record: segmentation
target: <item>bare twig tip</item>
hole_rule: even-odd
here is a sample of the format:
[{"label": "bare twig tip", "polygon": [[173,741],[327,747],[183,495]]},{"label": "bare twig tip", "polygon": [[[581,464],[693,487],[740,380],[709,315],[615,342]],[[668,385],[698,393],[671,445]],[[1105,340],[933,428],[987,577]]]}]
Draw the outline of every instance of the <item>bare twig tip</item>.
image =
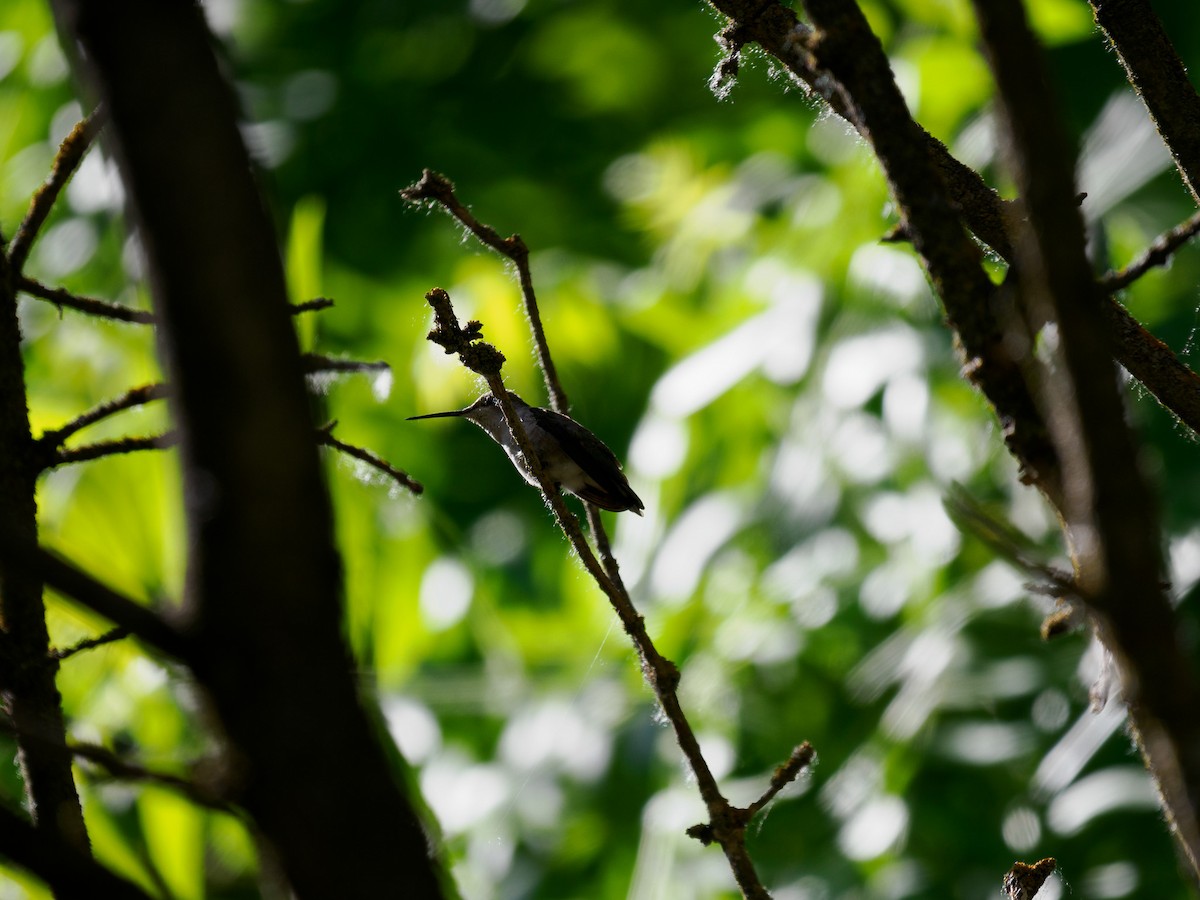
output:
[{"label": "bare twig tip", "polygon": [[1004,878],[1002,890],[1009,900],[1032,900],[1056,868],[1056,860],[1052,858],[1045,858],[1033,864],[1016,861]]}]

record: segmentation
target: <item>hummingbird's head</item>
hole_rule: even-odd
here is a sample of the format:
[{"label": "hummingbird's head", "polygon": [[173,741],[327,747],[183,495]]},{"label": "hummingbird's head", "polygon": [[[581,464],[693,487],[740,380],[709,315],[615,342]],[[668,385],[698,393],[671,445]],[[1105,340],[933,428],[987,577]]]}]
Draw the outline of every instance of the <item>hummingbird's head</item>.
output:
[{"label": "hummingbird's head", "polygon": [[[500,433],[495,430],[503,426],[503,412],[498,398],[492,393],[488,392],[481,396],[471,405],[462,409],[408,417],[408,421],[415,420],[448,417],[459,417],[466,418],[493,434]],[[509,392],[509,398],[518,410],[527,406],[516,394]]]}]

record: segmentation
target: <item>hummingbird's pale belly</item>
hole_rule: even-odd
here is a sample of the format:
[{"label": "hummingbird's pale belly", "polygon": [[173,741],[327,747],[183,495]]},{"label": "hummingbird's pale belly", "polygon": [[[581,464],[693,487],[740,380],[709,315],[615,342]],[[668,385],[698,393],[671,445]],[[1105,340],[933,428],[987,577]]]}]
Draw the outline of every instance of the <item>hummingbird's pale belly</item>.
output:
[{"label": "hummingbird's pale belly", "polygon": [[[530,428],[530,423],[526,422],[527,432],[537,454],[543,470],[549,480],[574,493],[591,482],[579,465],[561,452],[556,442],[535,425]],[[504,445],[506,452],[527,483],[536,487],[538,482],[521,457],[519,451]]]}]

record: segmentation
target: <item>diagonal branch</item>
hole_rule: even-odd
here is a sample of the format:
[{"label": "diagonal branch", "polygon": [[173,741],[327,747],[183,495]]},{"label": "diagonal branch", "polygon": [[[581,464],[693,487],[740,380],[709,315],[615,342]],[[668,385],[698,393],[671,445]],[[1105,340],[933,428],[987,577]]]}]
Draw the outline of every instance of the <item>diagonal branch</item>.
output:
[{"label": "diagonal branch", "polygon": [[34,195],[29,208],[9,247],[9,265],[14,275],[20,275],[39,232],[49,215],[58,197],[106,120],[106,115],[102,106],[97,106],[89,116],[77,123],[61,144],[52,166],[50,176]]},{"label": "diagonal branch", "polygon": [[79,653],[121,640],[129,636],[131,632],[127,628],[118,626],[94,638],[84,639],[68,647],[51,650],[50,656],[59,661],[63,661]]},{"label": "diagonal branch", "polygon": [[172,448],[181,442],[178,431],[172,430],[162,434],[137,437],[128,437],[101,441],[75,448],[58,449],[44,468],[56,468],[60,466],[90,461],[106,457],[140,451]]},{"label": "diagonal branch", "polygon": [[902,224],[912,240],[966,356],[964,372],[991,403],[1003,427],[1005,442],[1022,467],[1022,480],[1038,485],[1053,501],[1061,496],[1061,476],[1057,455],[1006,336],[1004,301],[983,270],[981,252],[968,236],[943,181],[898,88],[882,46],[853,0],[805,0],[805,7],[817,30],[807,39],[792,41],[792,54],[807,54],[814,70],[818,67],[826,73],[822,83],[840,100],[858,130],[869,137],[901,214]]},{"label": "diagonal branch", "polygon": [[312,353],[307,353],[301,355],[301,362],[305,374],[309,374],[345,372],[376,372],[390,370],[390,365],[385,361],[362,361],[347,359],[340,359]]},{"label": "diagonal branch", "polygon": [[[869,141],[874,138],[863,122],[856,120],[848,98],[836,90],[807,46],[807,27],[798,21],[795,13],[777,0],[708,0],[713,7],[731,20],[718,39],[729,55],[738,55],[746,43],[754,42],[783,65],[786,71],[799,83],[823,98],[834,112],[846,119]],[[1112,322],[1115,358],[1164,406],[1196,433],[1200,432],[1200,377],[1190,370],[1169,347],[1146,330],[1114,299],[1106,303],[1105,315]],[[1005,260],[1012,261],[1012,249],[1005,231],[1005,220],[1012,216],[1008,206],[984,181],[980,175],[954,158],[944,145],[918,127],[909,133],[913,146],[925,149],[949,192],[948,208],[960,214],[975,235]],[[1136,0],[1136,6],[1144,6],[1144,0]]]},{"label": "diagonal branch", "polygon": [[333,299],[323,298],[315,298],[304,302],[291,304],[291,315],[298,315],[303,313],[323,310],[335,306]]},{"label": "diagonal branch", "polygon": [[105,585],[63,557],[43,548],[37,548],[35,559],[13,560],[8,543],[0,540],[0,557],[7,557],[7,561],[34,570],[50,588],[107,619],[169,656],[187,662],[193,657],[191,641],[180,631],[151,609]]},{"label": "diagonal branch", "polygon": [[1146,765],[1158,785],[1165,814],[1193,873],[1200,876],[1200,684],[1180,637],[1172,607],[1162,589],[1159,518],[1139,466],[1134,438],[1127,424],[1111,355],[1109,331],[1095,313],[1104,300],[1086,258],[1083,222],[1073,195],[1075,153],[1047,90],[1049,71],[1020,5],[1007,0],[974,0],[980,31],[995,78],[1023,215],[1013,225],[1022,304],[1029,323],[1055,322],[1058,335],[1055,369],[1040,366],[1037,379],[1049,429],[1064,466],[1063,493],[1058,509],[1064,520],[1076,568],[1079,596],[1091,614],[1101,639],[1117,661],[1132,723]]},{"label": "diagonal branch", "polygon": [[51,303],[60,308],[68,308],[94,316],[128,323],[153,325],[156,321],[155,316],[150,312],[95,298],[76,295],[62,288],[52,288],[25,276],[20,276],[17,280],[17,289],[34,297]]},{"label": "diagonal branch", "polygon": [[223,796],[219,786],[173,774],[154,770],[124,758],[104,746],[88,743],[68,743],[67,748],[74,757],[92,763],[105,769],[114,779],[152,784],[170,789],[199,806],[220,812],[232,813],[236,810]]},{"label": "diagonal branch", "polygon": [[131,389],[121,396],[100,404],[77,417],[59,428],[44,432],[37,442],[48,450],[59,448],[70,436],[85,428],[122,411],[166,397],[168,390],[166,384],[156,383],[144,385]]},{"label": "diagonal branch", "polygon": [[1146,250],[1121,271],[1107,273],[1100,282],[1103,289],[1110,293],[1124,289],[1155,267],[1167,265],[1177,250],[1183,246],[1200,232],[1200,213],[1196,213],[1187,220],[1156,238]]},{"label": "diagonal branch", "polygon": [[1097,23],[1117,51],[1128,79],[1145,104],[1193,197],[1200,203],[1200,98],[1190,81],[1185,67],[1148,0],[1089,0]]},{"label": "diagonal branch", "polygon": [[[482,325],[477,321],[469,322],[465,328],[460,326],[446,291],[435,288],[425,296],[435,312],[435,327],[427,338],[443,347],[447,353],[457,353],[466,367],[483,376],[499,402],[510,430],[561,530],[584,566],[607,597],[641,658],[643,673],[672,727],[682,752],[696,779],[697,786],[708,811],[710,822],[690,828],[687,833],[705,843],[719,842],[746,898],[769,897],[745,848],[745,826],[760,807],[744,809],[733,806],[721,793],[678,698],[679,669],[657,650],[623,583],[594,506],[588,504],[589,521],[606,561],[602,566],[586,540],[575,516],[567,509],[561,493],[545,472],[505,388],[500,373],[505,357],[497,349],[481,340]],[[790,781],[812,758],[807,755],[798,765],[784,764]]]},{"label": "diagonal branch", "polygon": [[333,448],[374,468],[414,494],[419,496],[424,490],[423,485],[404,472],[369,450],[341,441],[331,434],[337,423],[333,421],[317,430],[317,439],[319,444]]}]

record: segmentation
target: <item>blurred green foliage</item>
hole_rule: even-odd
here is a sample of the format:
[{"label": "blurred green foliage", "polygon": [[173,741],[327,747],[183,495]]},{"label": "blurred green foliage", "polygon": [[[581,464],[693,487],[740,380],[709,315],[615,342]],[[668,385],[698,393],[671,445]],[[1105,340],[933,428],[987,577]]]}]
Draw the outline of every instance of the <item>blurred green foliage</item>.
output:
[{"label": "blurred green foliage", "polygon": [[[621,568],[660,648],[681,665],[683,702],[728,795],[749,802],[798,741],[811,740],[820,755],[815,772],[784,793],[750,834],[750,851],[779,899],[989,896],[1013,860],[1057,856],[1063,877],[1038,896],[1175,898],[1189,895],[1120,713],[1087,709],[1099,658],[1083,633],[1042,644],[1036,632],[1048,605],[1021,586],[1024,576],[951,524],[940,502],[953,482],[1024,531],[1051,561],[1063,551],[1045,504],[1019,483],[983,403],[964,383],[937,306],[910,251],[878,241],[890,223],[887,190],[865,146],[754,53],[727,102],[708,91],[718,20],[700,4],[479,0],[463,3],[214,0],[206,6],[240,96],[296,300],[330,295],[338,306],[299,322],[306,348],[391,363],[391,379],[353,377],[322,385],[322,405],[343,439],[370,447],[426,483],[420,500],[398,492],[343,459],[328,458],[347,584],[347,636],[440,824],[459,887],[467,898],[713,898],[733,895],[724,858],[683,835],[705,812],[613,615],[572,558],[538,499],[484,435],[461,422],[405,423],[405,416],[469,403],[481,386],[423,339],[430,318],[421,295],[439,284],[508,356],[507,381],[530,402],[545,403],[512,274],[446,217],[405,208],[396,193],[428,166],[449,175],[481,220],[527,239],[550,342],[576,416],[619,451],[648,514],[613,519]],[[1083,145],[1084,207],[1114,266],[1193,210],[1177,176],[1080,1],[1034,0],[1034,20],[1051,51],[1068,119]],[[185,559],[176,459],[146,454],[52,472],[39,494],[45,539],[115,586],[140,597],[181,595]],[[158,788],[112,783],[85,765],[79,776],[96,856],[120,873],[183,898],[256,896],[254,843],[236,818],[199,810]],[[919,120],[996,183],[987,69],[978,54],[967,0],[880,0],[864,4]],[[60,681],[72,735],[128,751],[148,766],[177,773],[213,749],[186,674],[116,643],[65,662]],[[10,235],[62,137],[81,113],[43,0],[8,0],[0,9],[0,222]],[[148,329],[95,322],[27,298],[22,307],[34,428],[53,427],[127,387],[160,378]],[[145,306],[137,243],[126,234],[110,156],[91,153],[34,253],[31,275],[75,290]],[[1130,403],[1162,499],[1175,589],[1182,598],[1200,574],[1200,476],[1194,439],[1134,386]],[[1200,260],[1188,249],[1128,292],[1129,309],[1175,348],[1190,352]],[[1191,0],[1156,3],[1193,69],[1200,58]],[[62,647],[106,627],[72,606],[51,602],[51,634]],[[87,432],[88,439],[165,428],[165,409],[149,407]],[[46,895],[16,870],[2,870],[0,898]],[[15,766],[0,769],[4,802],[20,803]],[[1179,611],[1194,646],[1198,619],[1190,596]]]}]

